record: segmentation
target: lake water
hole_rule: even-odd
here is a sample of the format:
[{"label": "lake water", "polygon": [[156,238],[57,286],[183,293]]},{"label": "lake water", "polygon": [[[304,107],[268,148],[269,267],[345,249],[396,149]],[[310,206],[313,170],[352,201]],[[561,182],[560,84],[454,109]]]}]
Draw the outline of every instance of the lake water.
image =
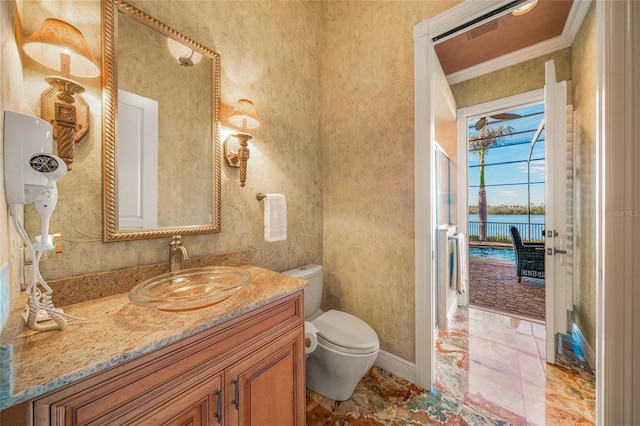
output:
[{"label": "lake water", "polygon": [[[489,214],[487,217],[487,222],[517,223],[528,224],[528,215],[525,214],[521,215],[513,215],[509,214],[505,215],[501,215]],[[531,223],[544,224],[545,222],[545,215],[531,215]],[[478,221],[478,214],[469,214],[467,219],[471,222]]]}]

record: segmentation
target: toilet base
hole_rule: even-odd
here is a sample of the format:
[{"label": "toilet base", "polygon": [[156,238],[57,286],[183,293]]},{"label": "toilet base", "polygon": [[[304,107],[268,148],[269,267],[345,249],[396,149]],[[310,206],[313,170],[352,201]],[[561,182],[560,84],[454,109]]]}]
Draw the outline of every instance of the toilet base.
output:
[{"label": "toilet base", "polygon": [[377,358],[378,350],[369,354],[357,354],[340,353],[319,344],[316,350],[310,354],[306,361],[306,384],[308,388],[333,400],[344,401],[351,397],[358,383],[374,364]]}]

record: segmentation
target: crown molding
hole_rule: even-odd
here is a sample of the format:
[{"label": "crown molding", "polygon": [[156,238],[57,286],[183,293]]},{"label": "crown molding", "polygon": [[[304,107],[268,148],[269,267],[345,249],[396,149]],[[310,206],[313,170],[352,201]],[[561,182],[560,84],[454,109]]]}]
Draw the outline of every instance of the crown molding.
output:
[{"label": "crown molding", "polygon": [[579,30],[591,4],[591,0],[574,0],[567,19],[562,35],[564,37],[572,44],[576,35]]}]

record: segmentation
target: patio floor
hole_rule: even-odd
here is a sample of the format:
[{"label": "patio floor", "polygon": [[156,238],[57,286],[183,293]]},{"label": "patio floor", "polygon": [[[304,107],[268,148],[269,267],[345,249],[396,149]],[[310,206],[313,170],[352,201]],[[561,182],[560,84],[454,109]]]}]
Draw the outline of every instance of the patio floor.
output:
[{"label": "patio floor", "polygon": [[483,309],[538,321],[544,322],[545,316],[545,293],[544,280],[522,277],[522,282],[518,283],[513,262],[475,257],[469,257],[469,301],[470,305]]}]

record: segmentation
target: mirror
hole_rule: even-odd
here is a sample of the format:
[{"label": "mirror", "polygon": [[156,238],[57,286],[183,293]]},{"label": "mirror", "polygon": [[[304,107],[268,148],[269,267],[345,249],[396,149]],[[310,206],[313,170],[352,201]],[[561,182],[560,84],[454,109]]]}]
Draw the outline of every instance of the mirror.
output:
[{"label": "mirror", "polygon": [[220,232],[220,59],[217,53],[169,27],[124,1],[108,0],[103,2],[103,178],[104,242]]}]

